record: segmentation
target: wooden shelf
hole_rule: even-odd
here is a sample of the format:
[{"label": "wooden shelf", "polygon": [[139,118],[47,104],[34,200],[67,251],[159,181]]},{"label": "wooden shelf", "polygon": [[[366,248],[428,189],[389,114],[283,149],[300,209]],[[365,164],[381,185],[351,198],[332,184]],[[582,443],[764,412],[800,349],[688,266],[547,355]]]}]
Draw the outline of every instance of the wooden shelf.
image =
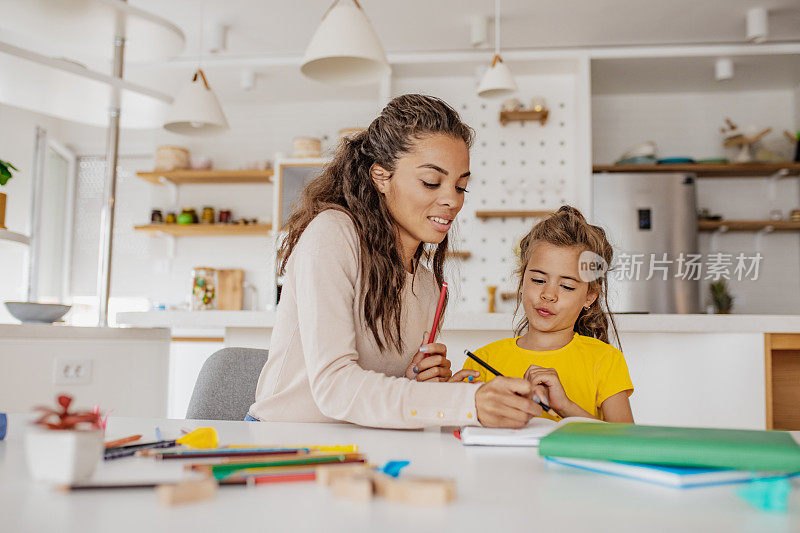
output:
[{"label": "wooden shelf", "polygon": [[150,235],[170,235],[176,237],[226,236],[241,236],[268,235],[271,230],[271,224],[253,224],[249,225],[227,224],[193,224],[189,225],[169,224],[150,224],[148,225],[138,225],[134,227],[135,231],[146,233]]},{"label": "wooden shelf", "polygon": [[769,177],[784,169],[792,176],[800,176],[800,163],[788,162],[781,163],[738,163],[718,164],[708,163],[645,165],[593,165],[593,171],[597,173],[602,172],[618,173],[622,172],[631,173],[647,173],[682,172],[693,173],[699,178],[751,177]]},{"label": "wooden shelf", "polygon": [[549,109],[544,109],[540,111],[531,110],[513,111],[500,111],[499,119],[501,124],[504,126],[509,122],[516,121],[522,122],[531,121],[538,121],[543,127],[546,123],[549,115]]},{"label": "wooden shelf", "polygon": [[796,386],[800,378],[800,334],[770,333],[765,333],[765,366],[766,428],[772,430],[800,430],[800,412],[797,408],[800,398],[800,389]]},{"label": "wooden shelf", "polygon": [[709,232],[721,230],[724,231],[747,232],[754,232],[770,228],[774,231],[800,231],[800,222],[796,222],[783,220],[776,221],[764,220],[766,221],[752,220],[722,220],[718,221],[706,220],[698,220],[698,230],[702,232]]},{"label": "wooden shelf", "polygon": [[449,258],[460,259],[465,260],[471,258],[471,252],[467,251],[446,251],[446,257]]},{"label": "wooden shelf", "polygon": [[533,211],[511,210],[485,210],[481,211],[476,211],[476,217],[485,220],[491,218],[543,218],[551,215],[554,211]]},{"label": "wooden shelf", "polygon": [[236,184],[259,183],[271,183],[271,178],[274,173],[272,169],[264,170],[187,170],[181,170],[154,172],[137,172],[137,176],[154,184],[160,185],[167,181],[171,182],[176,185],[191,184]]},{"label": "wooden shelf", "polygon": [[19,233],[13,232],[3,228],[0,228],[0,241],[4,240],[9,241],[20,243],[24,245],[30,245],[30,238],[27,236]]}]

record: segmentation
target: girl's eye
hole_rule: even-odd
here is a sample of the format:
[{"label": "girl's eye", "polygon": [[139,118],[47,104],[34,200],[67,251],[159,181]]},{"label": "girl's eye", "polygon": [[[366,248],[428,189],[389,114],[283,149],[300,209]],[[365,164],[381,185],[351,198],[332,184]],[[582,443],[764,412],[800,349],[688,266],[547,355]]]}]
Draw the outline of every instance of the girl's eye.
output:
[{"label": "girl's eye", "polygon": [[565,285],[561,285],[564,289],[570,291],[574,291],[575,289],[576,288]]},{"label": "girl's eye", "polygon": [[545,283],[545,280],[541,279],[531,278],[531,281],[538,284],[542,284]]}]

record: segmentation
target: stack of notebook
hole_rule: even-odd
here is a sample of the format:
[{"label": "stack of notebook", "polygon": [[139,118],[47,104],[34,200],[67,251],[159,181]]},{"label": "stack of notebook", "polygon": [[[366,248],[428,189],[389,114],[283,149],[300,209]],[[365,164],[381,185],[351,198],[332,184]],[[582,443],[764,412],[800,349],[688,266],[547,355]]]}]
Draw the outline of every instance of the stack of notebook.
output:
[{"label": "stack of notebook", "polygon": [[539,445],[539,454],[547,458],[550,463],[630,478],[673,487],[694,487],[790,476],[800,472],[800,446],[789,432],[646,426],[623,424],[590,424],[577,422],[563,425],[542,438]]}]

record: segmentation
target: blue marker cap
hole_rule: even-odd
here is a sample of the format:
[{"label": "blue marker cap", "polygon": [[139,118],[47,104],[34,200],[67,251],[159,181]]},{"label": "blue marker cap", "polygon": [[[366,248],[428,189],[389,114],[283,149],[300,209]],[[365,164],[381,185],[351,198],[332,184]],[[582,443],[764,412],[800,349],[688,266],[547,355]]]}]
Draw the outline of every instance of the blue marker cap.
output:
[{"label": "blue marker cap", "polygon": [[6,435],[7,425],[7,415],[4,413],[0,413],[0,440],[4,439]]}]

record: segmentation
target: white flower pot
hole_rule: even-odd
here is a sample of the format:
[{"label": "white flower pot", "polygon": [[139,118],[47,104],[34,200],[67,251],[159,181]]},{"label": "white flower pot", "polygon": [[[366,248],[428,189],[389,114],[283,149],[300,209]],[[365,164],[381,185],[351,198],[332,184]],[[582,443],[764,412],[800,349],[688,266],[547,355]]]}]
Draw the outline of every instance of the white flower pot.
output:
[{"label": "white flower pot", "polygon": [[28,468],[31,475],[35,480],[55,484],[70,484],[88,480],[92,475],[98,463],[102,460],[104,448],[104,433],[102,429],[84,430],[53,430],[33,425],[26,433],[25,443]]}]

